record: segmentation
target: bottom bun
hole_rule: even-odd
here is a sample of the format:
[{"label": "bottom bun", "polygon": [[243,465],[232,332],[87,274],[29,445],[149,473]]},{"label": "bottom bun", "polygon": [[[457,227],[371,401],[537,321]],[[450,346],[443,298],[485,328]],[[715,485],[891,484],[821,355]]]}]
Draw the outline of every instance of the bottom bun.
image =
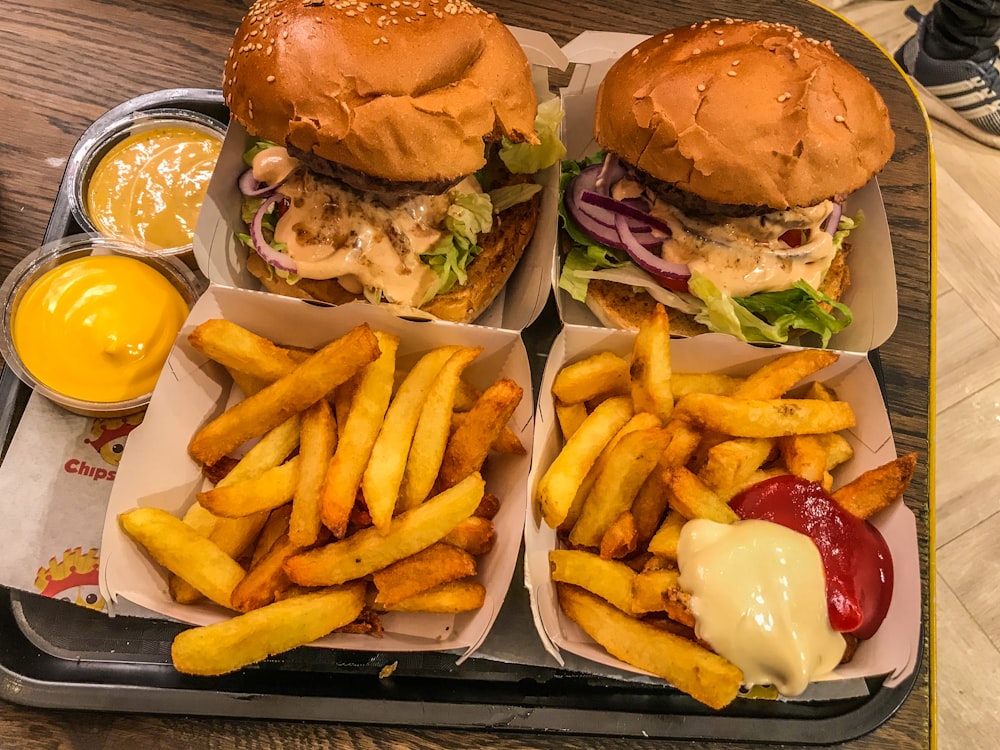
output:
[{"label": "bottom bun", "polygon": [[[531,200],[515,205],[494,217],[493,226],[490,232],[476,238],[481,251],[467,268],[467,283],[435,297],[419,309],[438,318],[454,322],[472,322],[490,305],[509,279],[532,237],[537,223],[540,206],[540,195],[536,194]],[[270,267],[255,253],[250,252],[247,259],[247,268],[262,284],[267,291],[278,294],[337,305],[363,299],[363,295],[348,292],[336,279],[321,280],[301,278],[294,284],[290,284],[273,273]]]}]

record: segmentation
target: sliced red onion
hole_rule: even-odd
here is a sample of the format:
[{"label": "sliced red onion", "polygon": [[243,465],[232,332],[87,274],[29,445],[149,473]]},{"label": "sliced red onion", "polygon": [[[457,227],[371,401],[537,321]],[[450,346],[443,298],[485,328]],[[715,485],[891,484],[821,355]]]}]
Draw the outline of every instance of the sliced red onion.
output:
[{"label": "sliced red onion", "polygon": [[843,211],[843,207],[838,203],[834,203],[834,207],[832,210],[823,227],[824,231],[831,235],[836,234]]},{"label": "sliced red onion", "polygon": [[600,166],[594,182],[594,189],[599,192],[605,195],[610,195],[611,186],[625,177],[626,171],[617,156],[613,153],[609,152]]},{"label": "sliced red onion", "polygon": [[674,263],[665,260],[648,249],[638,242],[630,230],[625,216],[619,213],[616,219],[619,235],[625,245],[625,250],[636,264],[658,279],[663,286],[678,291],[687,291],[690,269],[686,264]]},{"label": "sliced red onion", "polygon": [[241,194],[248,197],[261,197],[266,196],[276,191],[277,185],[268,185],[259,181],[254,177],[252,169],[248,169],[239,177],[238,184]]},{"label": "sliced red onion", "polygon": [[[611,197],[593,191],[583,190],[580,196],[580,201],[608,211],[615,215],[621,215],[642,223],[645,228],[659,231],[669,238],[672,233],[668,225],[660,219],[641,209],[629,202],[617,200]],[[630,228],[635,232],[635,225],[629,224]]]},{"label": "sliced red onion", "polygon": [[[619,232],[613,225],[609,226],[595,219],[582,209],[585,204],[572,200],[571,191],[567,190],[564,196],[564,203],[570,216],[579,228],[595,241],[607,246],[621,250],[627,249],[619,236]],[[640,231],[632,233],[636,240],[651,250],[658,248],[663,243],[663,237],[658,237],[651,233],[648,228],[643,227]],[[613,222],[614,214],[610,214]]]},{"label": "sliced red onion", "polygon": [[293,259],[288,255],[275,249],[268,243],[263,235],[262,226],[263,218],[277,202],[285,197],[279,193],[274,193],[265,199],[255,214],[250,227],[250,235],[256,252],[263,260],[273,267],[292,273],[297,273],[297,268]]},{"label": "sliced red onion", "polygon": [[[579,211],[585,213],[598,223],[613,230],[615,222],[614,213],[606,209],[591,205],[585,205],[581,199],[582,194],[588,191],[599,192],[596,185],[601,169],[601,165],[593,165],[586,168],[572,181],[567,192],[569,198]],[[644,222],[632,221],[629,226],[635,232],[649,231]]]}]

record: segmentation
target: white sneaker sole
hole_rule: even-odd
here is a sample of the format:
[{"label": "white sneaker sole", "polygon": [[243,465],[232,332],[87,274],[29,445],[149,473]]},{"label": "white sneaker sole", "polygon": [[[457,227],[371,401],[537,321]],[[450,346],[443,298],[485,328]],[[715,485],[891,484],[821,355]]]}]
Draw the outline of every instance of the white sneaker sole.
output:
[{"label": "white sneaker sole", "polygon": [[929,116],[952,127],[967,136],[989,147],[1000,149],[1000,136],[993,135],[982,130],[939,99],[925,88],[915,79],[915,78],[909,77],[919,93],[922,101]]}]

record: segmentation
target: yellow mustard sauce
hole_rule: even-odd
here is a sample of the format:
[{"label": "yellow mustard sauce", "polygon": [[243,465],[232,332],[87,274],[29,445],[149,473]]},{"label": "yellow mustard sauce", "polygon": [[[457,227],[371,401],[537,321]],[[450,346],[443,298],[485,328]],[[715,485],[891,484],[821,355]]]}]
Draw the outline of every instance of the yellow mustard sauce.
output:
[{"label": "yellow mustard sauce", "polygon": [[100,161],[90,177],[85,200],[88,214],[99,232],[157,250],[181,247],[191,243],[196,223],[222,144],[218,136],[186,126],[161,126],[133,134],[113,146]]},{"label": "yellow mustard sauce", "polygon": [[160,273],[140,260],[119,256],[90,256],[78,258],[48,271],[28,287],[15,311],[12,324],[13,344],[24,365],[39,382],[60,393],[73,398],[104,403],[129,399],[151,392],[189,309],[180,292]]}]

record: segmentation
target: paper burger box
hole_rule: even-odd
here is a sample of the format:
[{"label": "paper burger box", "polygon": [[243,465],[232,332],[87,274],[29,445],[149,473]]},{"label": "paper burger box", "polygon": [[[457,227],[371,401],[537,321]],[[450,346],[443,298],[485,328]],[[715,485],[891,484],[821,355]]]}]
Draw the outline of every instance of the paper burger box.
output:
[{"label": "paper burger box", "polygon": [[[225,318],[282,344],[299,347],[317,347],[363,323],[399,336],[398,367],[409,368],[426,351],[445,344],[480,345],[484,350],[465,372],[465,379],[483,389],[499,377],[508,377],[522,385],[525,393],[510,423],[530,455],[532,436],[532,396],[528,357],[517,332],[443,322],[404,320],[363,302],[333,307],[265,293],[213,285],[196,303],[177,340],[156,387],[142,425],[131,433],[108,503],[101,547],[101,590],[112,612],[127,612],[132,604],[167,618],[194,624],[207,624],[230,617],[233,613],[213,604],[179,605],[169,597],[166,572],[120,529],[118,515],[135,507],[159,507],[181,518],[198,492],[207,486],[196,463],[187,454],[187,445],[196,430],[223,410],[230,399],[231,380],[223,368],[193,349],[186,339],[191,330],[207,319]],[[457,615],[389,614],[383,617],[384,637],[336,634],[319,641],[324,646],[365,651],[474,650],[484,639],[498,613],[512,577],[522,539],[529,456],[493,455],[483,471],[487,490],[501,499],[501,509],[495,518],[496,544],[488,554],[477,557],[477,579],[487,588],[486,604],[477,611]]]},{"label": "paper burger box", "polygon": [[[635,337],[631,332],[593,328],[567,327],[555,341],[541,382],[535,420],[535,436],[525,533],[525,580],[538,633],[550,654],[563,664],[563,651],[634,674],[646,674],[610,656],[559,610],[547,554],[559,544],[555,532],[542,519],[534,499],[537,483],[562,447],[562,440],[550,392],[555,375],[562,366],[604,350],[628,357]],[[891,548],[895,578],[893,595],[887,617],[874,637],[861,643],[854,658],[824,679],[835,681],[886,674],[886,686],[896,686],[916,669],[920,639],[921,589],[915,517],[900,499],[871,519]],[[813,377],[834,389],[839,398],[851,404],[857,417],[857,426],[844,434],[855,451],[852,459],[835,470],[835,486],[839,487],[865,471],[895,459],[896,453],[878,382],[865,354],[842,352],[839,361]],[[697,337],[671,340],[671,365],[676,372],[716,372],[736,375],[745,374],[797,347],[762,347],[746,344],[724,334],[708,334]]]},{"label": "paper burger box", "polygon": [[[831,338],[829,348],[838,350],[864,352],[877,348],[890,337],[897,323],[897,294],[891,240],[884,206],[876,178],[872,178],[867,185],[848,197],[844,206],[844,215],[851,217],[863,214],[863,222],[848,237],[853,249],[848,258],[851,275],[851,285],[841,299],[853,311],[853,323]],[[563,126],[563,141],[567,148],[567,159],[578,160],[599,150],[593,134],[595,105],[598,88],[612,64],[620,57],[648,37],[643,35],[608,32],[586,31],[563,47],[563,52],[574,67],[570,83],[560,92],[565,115]],[[559,288],[561,258],[558,249],[552,255],[551,280],[561,318],[566,325],[597,326],[602,325],[586,305],[573,299],[568,292]]]},{"label": "paper burger box", "polygon": [[[193,242],[194,254],[198,267],[212,283],[238,288],[258,290],[262,285],[246,270],[245,257],[250,250],[235,237],[235,232],[248,232],[241,216],[241,196],[237,186],[237,179],[247,168],[242,156],[255,141],[240,123],[232,120],[200,213]],[[557,228],[557,212],[559,167],[557,163],[536,174],[536,181],[543,186],[540,210],[535,233],[507,284],[494,301],[474,322],[479,325],[515,330],[523,330],[539,315],[547,300],[551,289],[550,275]],[[510,27],[532,66],[532,77],[540,101],[550,98],[549,69],[565,70],[568,63],[560,48],[548,34],[522,28]]]}]

